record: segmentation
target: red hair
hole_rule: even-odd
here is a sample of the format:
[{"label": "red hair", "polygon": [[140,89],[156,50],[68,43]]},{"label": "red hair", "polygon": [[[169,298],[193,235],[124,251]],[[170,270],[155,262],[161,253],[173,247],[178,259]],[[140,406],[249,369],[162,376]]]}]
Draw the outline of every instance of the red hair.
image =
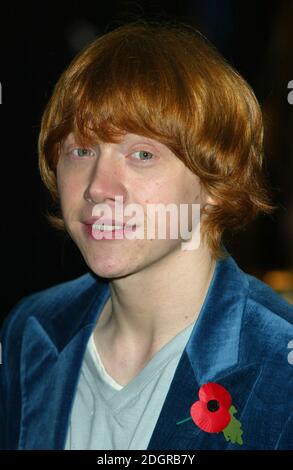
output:
[{"label": "red hair", "polygon": [[[39,138],[39,167],[43,181],[52,194],[54,200],[58,202],[56,170],[61,143],[71,131],[84,143],[92,142],[94,138],[107,142],[114,142],[121,132],[135,133],[156,139],[163,143],[199,177],[204,188],[219,204],[205,208],[205,219],[202,229],[212,253],[216,256],[222,254],[220,248],[223,231],[239,230],[251,221],[260,211],[269,213],[273,208],[269,201],[265,187],[262,168],[263,162],[263,126],[261,109],[253,92],[247,83],[200,33],[185,25],[147,23],[139,21],[122,26],[100,37],[78,54],[60,78],[47,105],[42,120]],[[50,217],[55,226],[65,227],[60,214]]]}]

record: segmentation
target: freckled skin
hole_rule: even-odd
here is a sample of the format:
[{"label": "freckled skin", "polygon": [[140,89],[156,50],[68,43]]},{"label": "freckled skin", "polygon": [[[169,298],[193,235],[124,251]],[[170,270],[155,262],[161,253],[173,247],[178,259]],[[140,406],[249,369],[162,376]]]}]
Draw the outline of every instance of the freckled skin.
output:
[{"label": "freckled skin", "polygon": [[[161,259],[181,249],[181,239],[105,240],[92,240],[85,234],[82,220],[91,216],[93,204],[86,200],[86,195],[90,195],[91,199],[97,204],[103,203],[114,205],[115,196],[123,196],[124,205],[135,203],[142,205],[146,215],[147,204],[165,204],[174,203],[178,206],[183,203],[204,203],[206,199],[200,185],[199,178],[190,171],[165,145],[151,139],[132,134],[126,134],[118,145],[109,143],[94,147],[95,155],[91,157],[73,158],[69,155],[69,149],[75,145],[74,136],[70,134],[63,145],[57,168],[57,181],[63,215],[68,232],[79,248],[89,267],[98,275],[111,278],[124,276],[141,270],[157,262]],[[154,157],[150,164],[132,157],[139,150],[145,150],[152,153]],[[167,235],[169,232],[169,217],[167,217]]]}]

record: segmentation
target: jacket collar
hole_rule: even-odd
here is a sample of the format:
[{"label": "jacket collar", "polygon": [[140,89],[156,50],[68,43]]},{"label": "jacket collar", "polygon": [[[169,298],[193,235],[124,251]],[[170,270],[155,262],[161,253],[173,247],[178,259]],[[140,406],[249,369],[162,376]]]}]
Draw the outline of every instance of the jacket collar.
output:
[{"label": "jacket collar", "polygon": [[[110,292],[107,284],[94,283],[87,294],[87,298],[83,298],[83,306],[88,305],[82,316],[75,303],[66,308],[66,328],[61,323],[62,318],[58,319],[58,332],[54,333],[56,329],[41,324],[36,317],[32,316],[28,318],[23,337],[21,360],[22,417],[19,449],[60,449],[64,448],[69,420],[82,363],[87,343]],[[199,316],[176,369],[173,379],[149,444],[148,449],[172,449],[172,431],[175,448],[188,448],[187,444],[200,430],[190,421],[180,427],[176,427],[176,420],[184,419],[192,403],[198,399],[197,394],[199,386],[208,381],[216,381],[216,377],[225,378],[234,377],[241,372],[241,366],[238,362],[239,341],[243,312],[246,299],[248,283],[246,276],[238,267],[232,257],[217,261],[213,277]],[[255,378],[251,370],[247,375],[245,367],[242,374],[243,392],[246,396]],[[66,337],[67,341],[60,339],[60,331]],[[78,318],[78,322],[71,320]]]},{"label": "jacket collar", "polygon": [[194,373],[198,383],[204,383],[211,377],[218,375],[222,372],[237,365],[238,361],[240,333],[248,288],[248,281],[246,276],[240,269],[231,257],[217,262],[213,278],[197,321],[194,327],[189,341],[186,347],[186,351],[190,359]]},{"label": "jacket collar", "polygon": [[68,424],[80,373],[84,355],[89,338],[96,324],[98,318],[110,294],[108,283],[100,282],[94,282],[92,286],[78,298],[78,302],[65,305],[66,310],[53,318],[50,323],[44,323],[34,316],[28,317],[24,330],[21,351],[21,367],[20,374],[22,401],[21,423],[18,449],[61,449],[65,446]]}]

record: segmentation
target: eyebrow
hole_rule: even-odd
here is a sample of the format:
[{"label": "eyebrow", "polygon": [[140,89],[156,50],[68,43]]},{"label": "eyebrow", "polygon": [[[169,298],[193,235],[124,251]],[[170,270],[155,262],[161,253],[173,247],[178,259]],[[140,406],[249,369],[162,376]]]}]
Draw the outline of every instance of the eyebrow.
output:
[{"label": "eyebrow", "polygon": [[132,137],[133,136],[129,137],[125,137],[127,138],[123,141],[125,142],[121,142],[122,146],[124,144],[129,145],[134,144],[132,145],[138,144],[142,142],[151,146],[152,146],[157,149],[160,150],[161,147],[165,147],[163,143],[150,138],[145,136],[138,136]]},{"label": "eyebrow", "polygon": [[[116,143],[109,143],[118,147],[122,147],[128,145],[136,145],[142,142],[153,147],[158,151],[160,151],[160,147],[165,145],[160,142],[145,136],[135,135],[129,133],[121,136],[121,140]],[[64,139],[62,143],[62,147],[67,146],[78,144],[78,141],[72,132]],[[97,140],[93,145],[93,147],[105,144],[108,142],[101,142]]]},{"label": "eyebrow", "polygon": [[152,145],[160,144],[160,142],[150,138],[150,137],[138,135],[134,135],[129,133],[121,137],[121,141],[116,144],[123,143],[135,143],[138,141],[144,140],[147,143],[154,144]]}]

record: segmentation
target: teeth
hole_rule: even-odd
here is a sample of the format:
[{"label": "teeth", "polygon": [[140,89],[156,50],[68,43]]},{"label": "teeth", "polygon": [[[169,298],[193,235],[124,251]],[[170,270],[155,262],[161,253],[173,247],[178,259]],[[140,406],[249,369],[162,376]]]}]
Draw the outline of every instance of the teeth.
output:
[{"label": "teeth", "polygon": [[97,230],[106,231],[106,230],[111,231],[121,229],[123,229],[123,226],[112,225],[98,224],[93,224],[93,229]]}]

